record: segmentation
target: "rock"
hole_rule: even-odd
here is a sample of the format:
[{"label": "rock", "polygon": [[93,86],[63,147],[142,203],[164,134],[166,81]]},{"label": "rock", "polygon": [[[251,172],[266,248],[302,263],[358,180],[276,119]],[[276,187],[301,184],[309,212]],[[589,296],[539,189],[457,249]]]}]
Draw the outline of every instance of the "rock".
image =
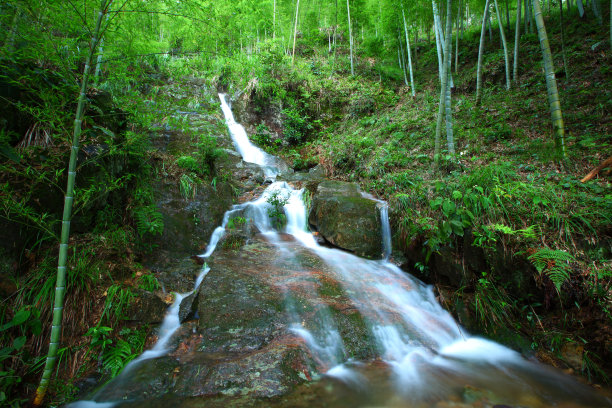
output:
[{"label": "rock", "polygon": [[331,244],[359,255],[371,258],[380,258],[382,253],[382,238],[380,214],[377,206],[377,202],[363,197],[357,184],[335,181],[322,181],[318,186],[313,198],[309,216],[309,223],[315,229]]},{"label": "rock", "polygon": [[214,229],[221,224],[225,211],[231,207],[232,203],[233,192],[229,183],[218,182],[215,186],[204,184],[199,184],[195,197],[186,200],[181,196],[177,182],[170,180],[163,180],[153,186],[157,200],[158,210],[163,214],[164,228],[162,235],[153,239],[153,244],[157,244],[159,249],[152,253],[146,263],[149,268],[157,270],[164,270],[187,258],[195,253],[202,253]]},{"label": "rock", "polygon": [[194,292],[184,298],[181,302],[179,309],[179,320],[182,324],[185,321],[194,317],[197,310],[198,293]]},{"label": "rock", "polygon": [[147,324],[154,324],[161,323],[167,310],[168,306],[164,301],[155,294],[151,292],[139,289],[132,289],[136,296],[135,297],[130,304],[126,312],[127,320],[135,321]]}]

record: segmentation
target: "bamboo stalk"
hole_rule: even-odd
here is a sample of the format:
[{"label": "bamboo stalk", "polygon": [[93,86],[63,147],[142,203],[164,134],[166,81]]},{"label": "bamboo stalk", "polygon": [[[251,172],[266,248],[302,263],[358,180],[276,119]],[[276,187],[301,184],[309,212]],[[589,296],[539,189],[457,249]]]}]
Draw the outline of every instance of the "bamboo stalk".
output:
[{"label": "bamboo stalk", "polygon": [[57,354],[60,342],[64,302],[64,298],[66,290],[66,269],[68,253],[68,245],[73,202],[74,187],[76,176],[76,168],[80,134],[85,104],[91,64],[95,56],[103,18],[107,11],[106,0],[101,0],[98,16],[84,70],[74,123],[72,144],[69,162],[67,186],[64,204],[57,273],[54,301],[52,324],[48,354],[42,376],[33,403],[36,407],[42,405],[57,359]]}]

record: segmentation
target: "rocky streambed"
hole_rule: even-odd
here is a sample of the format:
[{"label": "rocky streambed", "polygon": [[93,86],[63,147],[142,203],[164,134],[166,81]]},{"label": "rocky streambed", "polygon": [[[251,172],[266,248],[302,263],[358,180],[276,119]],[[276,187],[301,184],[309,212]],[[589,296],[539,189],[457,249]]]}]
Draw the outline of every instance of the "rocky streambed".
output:
[{"label": "rocky streambed", "polygon": [[[380,203],[364,195],[355,184],[325,180],[320,173],[286,173],[278,177],[287,181],[273,183],[261,167],[245,162],[230,151],[219,168],[235,168],[232,177],[185,200],[174,186],[162,183],[158,187],[159,205],[168,228],[158,243],[160,250],[148,261],[168,290],[185,293],[165,317],[177,320],[163,352],[141,359],[76,406],[160,406],[170,404],[188,407],[245,406],[331,406],[335,407],[378,406],[488,407],[501,406],[612,406],[610,400],[556,372],[522,359],[517,353],[491,342],[469,336],[436,301],[431,289],[381,258],[384,251]],[[219,144],[231,150],[227,136],[218,134]],[[189,256],[205,251],[211,256],[196,257],[197,266]],[[202,279],[193,291],[195,276]],[[189,119],[197,123],[199,115],[191,115]],[[236,191],[243,193],[241,199],[231,194]],[[316,235],[306,232],[307,223]]]}]

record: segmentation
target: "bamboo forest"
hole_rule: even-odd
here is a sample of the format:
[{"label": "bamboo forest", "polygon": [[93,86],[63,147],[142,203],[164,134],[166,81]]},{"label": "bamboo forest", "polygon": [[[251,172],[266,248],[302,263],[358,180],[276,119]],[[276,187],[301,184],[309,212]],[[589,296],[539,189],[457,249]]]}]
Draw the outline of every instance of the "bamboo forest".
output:
[{"label": "bamboo forest", "polygon": [[0,231],[0,407],[137,408],[352,407],[425,408],[612,408],[612,0],[0,0]]}]

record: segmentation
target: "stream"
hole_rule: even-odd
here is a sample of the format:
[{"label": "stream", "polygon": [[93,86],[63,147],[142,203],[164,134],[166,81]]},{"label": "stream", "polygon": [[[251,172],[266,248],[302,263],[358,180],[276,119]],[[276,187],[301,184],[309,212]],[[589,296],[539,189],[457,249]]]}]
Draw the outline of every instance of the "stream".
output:
[{"label": "stream", "polygon": [[[291,407],[374,407],[612,407],[611,400],[561,372],[526,359],[518,353],[491,341],[468,334],[437,301],[432,289],[389,262],[391,239],[386,202],[379,202],[383,252],[381,260],[368,260],[341,250],[320,245],[308,228],[307,192],[283,180],[276,159],[251,144],[244,128],[236,122],[224,94],[219,95],[231,138],[244,160],[262,166],[268,185],[255,200],[235,205],[225,213],[222,224],[215,229],[201,257],[206,261],[189,292],[176,295],[159,330],[157,343],[123,369],[119,376],[98,388],[87,400],[73,402],[69,407],[160,407],[170,405],[191,407],[266,406]],[[181,325],[181,310],[192,313]],[[238,242],[233,248],[223,243]]]}]

